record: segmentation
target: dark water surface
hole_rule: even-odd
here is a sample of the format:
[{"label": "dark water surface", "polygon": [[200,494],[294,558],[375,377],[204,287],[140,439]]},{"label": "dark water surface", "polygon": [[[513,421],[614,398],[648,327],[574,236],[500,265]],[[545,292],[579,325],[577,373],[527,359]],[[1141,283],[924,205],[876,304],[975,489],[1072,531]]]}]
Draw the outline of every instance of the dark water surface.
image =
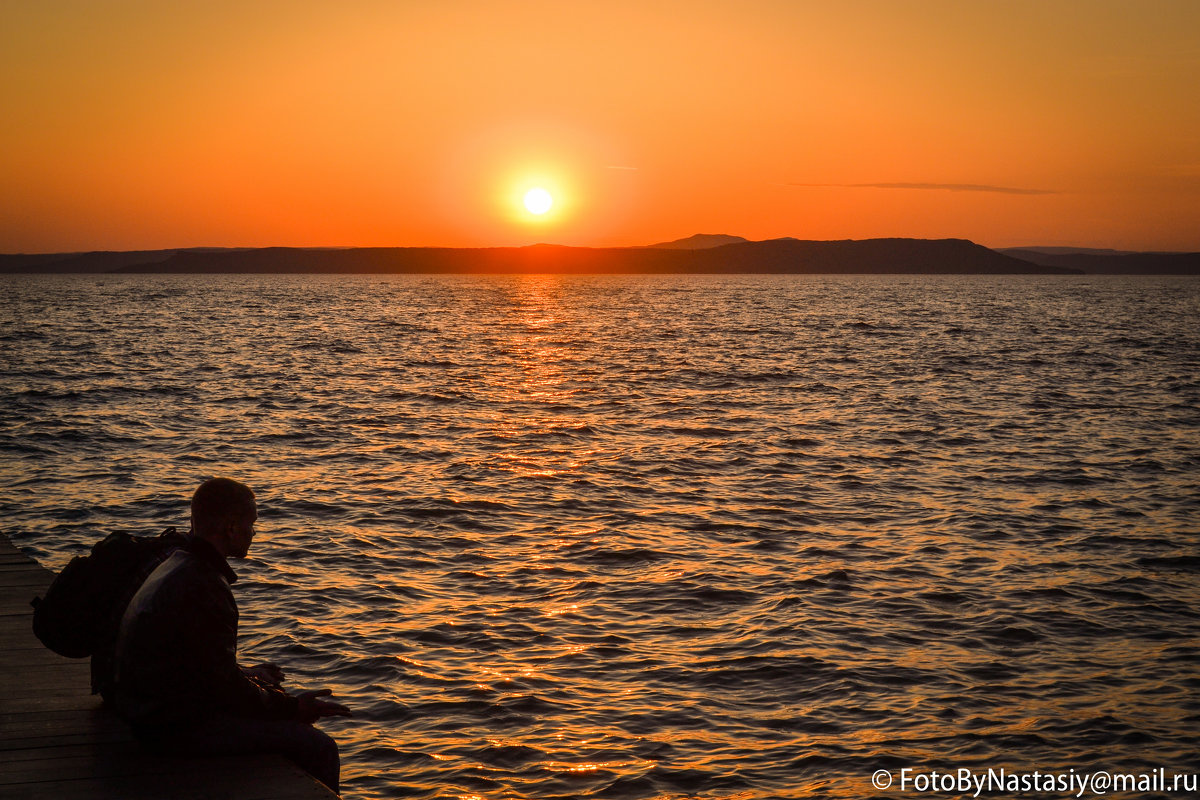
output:
[{"label": "dark water surface", "polygon": [[244,658],[282,661],[298,686],[331,686],[358,716],[324,725],[341,743],[349,798],[764,798],[903,796],[870,787],[876,769],[1194,769],[1200,759],[1200,590],[1200,280],[1161,278],[694,277],[4,276],[0,327],[0,510],[7,535],[54,569],[115,527],[148,533],[187,522],[186,498],[203,477],[220,473],[248,481],[260,495],[259,539],[239,570]]}]

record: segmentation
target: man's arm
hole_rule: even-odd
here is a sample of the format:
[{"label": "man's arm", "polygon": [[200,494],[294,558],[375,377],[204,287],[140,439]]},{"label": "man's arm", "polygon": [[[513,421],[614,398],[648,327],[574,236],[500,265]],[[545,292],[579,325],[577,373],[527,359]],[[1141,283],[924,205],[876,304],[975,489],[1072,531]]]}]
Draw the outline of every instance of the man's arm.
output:
[{"label": "man's arm", "polygon": [[282,689],[282,684],[285,679],[285,673],[279,665],[268,662],[252,666],[240,666],[241,671],[249,678],[259,684]]},{"label": "man's arm", "polygon": [[332,690],[328,689],[304,691],[296,695],[299,705],[300,720],[309,723],[314,722],[318,719],[331,716],[344,716],[349,717],[353,715],[348,707],[335,702],[319,699],[332,694]]},{"label": "man's arm", "polygon": [[279,690],[258,684],[245,674],[236,662],[236,646],[238,613],[229,586],[223,585],[215,591],[203,592],[189,604],[187,618],[184,622],[191,653],[191,671],[196,683],[197,694],[214,708],[231,715],[264,718],[299,718],[300,701]]}]

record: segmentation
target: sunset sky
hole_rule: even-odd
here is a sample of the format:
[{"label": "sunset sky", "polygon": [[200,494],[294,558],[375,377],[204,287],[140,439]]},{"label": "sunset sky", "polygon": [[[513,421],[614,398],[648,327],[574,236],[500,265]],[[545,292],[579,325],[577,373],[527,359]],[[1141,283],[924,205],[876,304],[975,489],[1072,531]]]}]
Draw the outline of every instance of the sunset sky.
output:
[{"label": "sunset sky", "polygon": [[[763,238],[962,237],[990,246],[1066,245],[1200,251],[1200,3],[1195,0],[930,0],[606,2],[319,1],[4,0],[0,6],[0,253],[211,246],[490,246],[546,242],[593,246],[646,244],[704,232]],[[550,212],[534,215],[521,204],[525,192],[537,186],[554,198]]]}]

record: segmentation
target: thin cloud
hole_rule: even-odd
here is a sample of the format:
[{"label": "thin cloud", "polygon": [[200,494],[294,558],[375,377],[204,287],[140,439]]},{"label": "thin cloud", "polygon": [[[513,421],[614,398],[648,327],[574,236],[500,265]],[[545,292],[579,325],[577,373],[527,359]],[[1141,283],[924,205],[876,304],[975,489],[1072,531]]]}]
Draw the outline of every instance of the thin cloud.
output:
[{"label": "thin cloud", "polygon": [[975,184],[935,183],[924,183],[902,182],[898,183],[825,184],[809,183],[790,183],[786,185],[792,186],[814,188],[848,188],[881,189],[933,190],[960,192],[976,192],[1024,195],[1052,195],[1060,192],[1048,190]]},{"label": "thin cloud", "polygon": [[1167,168],[1166,174],[1176,177],[1186,177],[1191,178],[1200,177],[1200,163],[1194,163],[1192,164],[1180,164]]}]

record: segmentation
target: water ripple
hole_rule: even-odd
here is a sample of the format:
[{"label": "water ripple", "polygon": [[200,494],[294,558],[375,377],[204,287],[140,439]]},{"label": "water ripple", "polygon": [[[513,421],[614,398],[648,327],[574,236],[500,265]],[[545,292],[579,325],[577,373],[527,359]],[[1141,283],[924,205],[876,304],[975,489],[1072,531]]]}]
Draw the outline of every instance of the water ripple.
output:
[{"label": "water ripple", "polygon": [[284,662],[294,685],[332,686],[358,716],[325,724],[342,744],[348,797],[864,798],[874,770],[940,766],[1078,770],[1191,766],[1199,745],[1196,515],[1200,508],[1200,287],[1191,279],[829,277],[5,276],[6,303],[0,309],[0,506],[9,536],[54,568],[114,527],[147,532],[186,522],[186,495],[207,474],[238,475],[260,493],[260,535],[238,581],[245,657]]}]

